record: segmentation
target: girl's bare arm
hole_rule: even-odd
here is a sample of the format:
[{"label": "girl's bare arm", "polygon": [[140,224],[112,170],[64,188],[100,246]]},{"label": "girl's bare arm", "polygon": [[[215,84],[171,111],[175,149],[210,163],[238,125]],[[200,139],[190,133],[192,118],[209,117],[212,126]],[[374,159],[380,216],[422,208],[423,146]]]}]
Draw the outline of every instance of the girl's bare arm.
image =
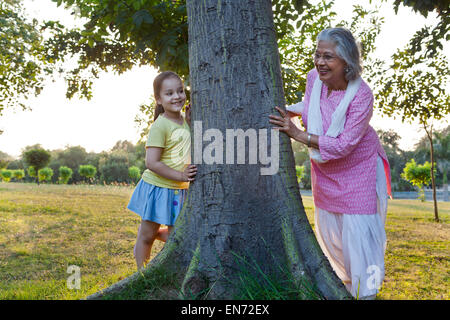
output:
[{"label": "girl's bare arm", "polygon": [[197,169],[195,165],[191,165],[187,166],[185,170],[181,172],[173,169],[168,166],[160,161],[163,148],[155,147],[147,147],[146,150],[146,159],[145,163],[147,168],[152,171],[161,176],[171,180],[177,181],[190,182],[195,180],[195,176],[197,172]]}]

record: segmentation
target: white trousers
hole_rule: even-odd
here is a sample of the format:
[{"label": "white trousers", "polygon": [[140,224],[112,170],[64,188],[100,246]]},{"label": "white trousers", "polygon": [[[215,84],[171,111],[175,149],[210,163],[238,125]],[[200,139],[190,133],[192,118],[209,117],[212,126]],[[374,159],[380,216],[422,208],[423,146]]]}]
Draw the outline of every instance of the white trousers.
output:
[{"label": "white trousers", "polygon": [[316,207],[315,212],[315,228],[318,241],[323,251],[337,275],[344,283],[347,289],[355,298],[364,299],[374,299],[385,276],[384,257],[386,246],[386,236],[384,227],[387,211],[387,189],[386,178],[382,159],[378,156],[377,163],[376,187],[377,195],[377,214],[368,215],[333,213],[323,209]]}]

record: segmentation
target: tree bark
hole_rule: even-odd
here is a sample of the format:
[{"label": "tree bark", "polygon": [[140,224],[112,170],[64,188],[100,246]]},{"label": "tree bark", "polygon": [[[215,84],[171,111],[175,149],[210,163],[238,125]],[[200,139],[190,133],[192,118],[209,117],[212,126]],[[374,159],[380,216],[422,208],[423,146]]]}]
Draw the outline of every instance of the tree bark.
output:
[{"label": "tree bark", "polygon": [[[198,170],[195,182],[191,183],[186,202],[175,225],[174,231],[163,249],[149,264],[147,268],[162,268],[178,275],[181,287],[184,292],[195,294],[205,293],[203,297],[210,299],[232,299],[236,292],[235,281],[239,275],[238,258],[259,266],[266,275],[280,276],[278,266],[282,267],[298,282],[306,281],[314,285],[325,299],[352,299],[323,254],[305,213],[296,178],[295,165],[290,139],[284,134],[279,134],[279,140],[272,141],[268,115],[276,113],[274,106],[285,106],[279,58],[270,0],[247,1],[227,0],[188,1],[190,86],[192,111],[191,131],[195,124],[201,123],[203,133],[209,129],[217,129],[222,133],[224,150],[223,163],[227,157],[226,129],[243,129],[267,130],[269,151],[275,152],[279,142],[279,171],[272,175],[261,175],[261,169],[268,166],[260,163],[250,164],[249,140],[245,149],[245,164],[237,164],[238,152],[244,152],[242,148],[234,151],[233,164],[220,163],[206,164],[204,158],[197,164]],[[192,131],[192,143],[193,149],[201,143]]]},{"label": "tree bark", "polygon": [[431,126],[429,132],[427,129],[424,123],[424,127],[428,137],[430,144],[430,148],[431,168],[431,175],[433,194],[434,208],[435,222],[439,222],[438,210],[437,201],[436,188],[434,172],[435,170],[434,154],[433,139],[433,135],[432,126]]},{"label": "tree bark", "polygon": [[444,166],[443,173],[443,200],[444,202],[448,202],[448,191],[447,174],[447,168],[448,167]]}]

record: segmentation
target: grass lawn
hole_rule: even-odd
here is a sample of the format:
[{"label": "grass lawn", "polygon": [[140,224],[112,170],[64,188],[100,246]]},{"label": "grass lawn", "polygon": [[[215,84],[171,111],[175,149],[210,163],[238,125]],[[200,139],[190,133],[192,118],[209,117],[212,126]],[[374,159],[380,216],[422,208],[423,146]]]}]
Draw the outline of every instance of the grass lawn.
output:
[{"label": "grass lawn", "polygon": [[[0,299],[81,299],[135,272],[135,264],[132,252],[140,219],[137,215],[125,209],[133,189],[132,187],[95,186],[80,185],[76,186],[44,185],[17,183],[0,183]],[[438,203],[442,223],[433,222],[433,206],[431,202],[422,203],[416,200],[393,200],[389,202],[386,230],[388,239],[386,257],[386,277],[377,299],[450,299],[450,203]],[[80,267],[82,287],[78,290],[67,288],[67,279],[72,275],[66,272],[71,264]],[[313,205],[311,197],[302,197],[309,219],[313,223]],[[152,257],[162,248],[162,242],[155,241]]]}]

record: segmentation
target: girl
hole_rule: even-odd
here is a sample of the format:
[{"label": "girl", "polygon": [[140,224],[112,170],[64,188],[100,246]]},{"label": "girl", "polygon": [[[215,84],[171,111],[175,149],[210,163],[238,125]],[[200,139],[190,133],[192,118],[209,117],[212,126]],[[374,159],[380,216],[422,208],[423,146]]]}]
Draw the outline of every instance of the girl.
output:
[{"label": "girl", "polygon": [[[175,72],[166,71],[156,77],[153,84],[156,104],[154,123],[151,125],[146,146],[146,169],[134,191],[127,208],[140,215],[142,219],[134,249],[134,254],[138,270],[145,266],[149,259],[152,246],[155,239],[166,241],[180,211],[190,182],[194,180],[197,170],[196,165],[190,165],[190,127],[181,113],[186,100],[183,84],[179,76]],[[167,225],[168,229],[159,230],[161,224]]]}]

